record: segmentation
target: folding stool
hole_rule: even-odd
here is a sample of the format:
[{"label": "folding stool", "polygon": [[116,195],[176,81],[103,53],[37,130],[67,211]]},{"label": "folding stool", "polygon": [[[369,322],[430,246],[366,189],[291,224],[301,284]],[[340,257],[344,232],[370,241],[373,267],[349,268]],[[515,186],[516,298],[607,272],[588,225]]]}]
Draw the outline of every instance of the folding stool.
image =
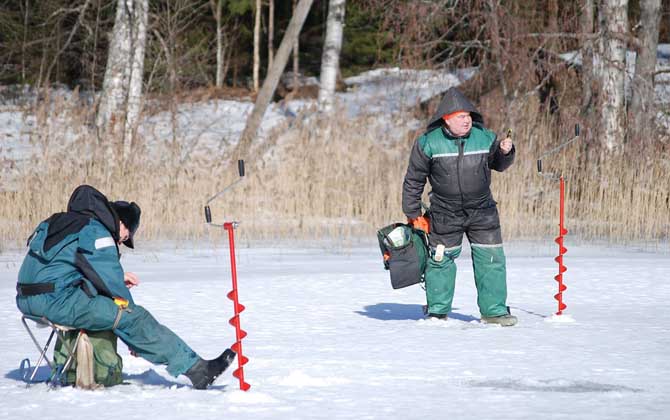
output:
[{"label": "folding stool", "polygon": [[[34,367],[30,367],[29,358],[23,361],[21,365],[21,370],[23,371],[25,361],[27,360],[28,364],[28,372],[23,374],[23,378],[27,383],[27,388],[32,383],[39,367],[44,359],[52,371],[48,381],[56,380],[60,383],[61,376],[65,373],[75,357],[77,347],[83,330],[79,331],[75,340],[74,345],[70,348],[64,336],[65,332],[76,329],[72,327],[55,324],[46,318],[27,315],[22,315],[21,320],[26,330],[40,353],[38,360]],[[47,353],[54,335],[57,335],[68,355],[65,363],[62,369],[56,368],[54,361],[49,359]],[[28,325],[27,320],[34,322],[37,328],[51,328],[51,332],[44,346],[41,346]],[[29,379],[25,380],[28,373],[30,374]]]}]

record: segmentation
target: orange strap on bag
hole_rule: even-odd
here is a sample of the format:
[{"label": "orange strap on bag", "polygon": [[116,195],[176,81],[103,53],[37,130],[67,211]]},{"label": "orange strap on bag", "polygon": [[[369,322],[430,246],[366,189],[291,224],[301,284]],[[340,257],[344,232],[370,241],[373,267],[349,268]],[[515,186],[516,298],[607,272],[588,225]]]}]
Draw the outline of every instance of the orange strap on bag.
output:
[{"label": "orange strap on bag", "polygon": [[413,228],[417,229],[422,230],[427,233],[430,233],[430,223],[428,219],[424,216],[420,216],[414,219],[408,218],[408,222]]}]

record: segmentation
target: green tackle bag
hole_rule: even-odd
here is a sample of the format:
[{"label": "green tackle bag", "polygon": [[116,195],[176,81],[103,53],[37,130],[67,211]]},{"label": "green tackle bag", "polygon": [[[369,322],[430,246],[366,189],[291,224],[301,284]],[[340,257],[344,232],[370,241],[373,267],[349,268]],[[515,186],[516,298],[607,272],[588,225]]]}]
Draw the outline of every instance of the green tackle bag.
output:
[{"label": "green tackle bag", "polygon": [[391,284],[394,289],[404,288],[418,283],[422,281],[429,253],[429,246],[427,234],[423,230],[415,229],[409,225],[401,223],[395,223],[378,230],[377,235],[384,262],[384,268],[390,271]]},{"label": "green tackle bag", "polygon": [[[107,387],[119,384],[123,381],[122,375],[123,363],[121,356],[117,352],[117,338],[112,331],[87,332],[86,333],[92,345],[93,351],[94,378],[96,383]],[[58,338],[54,351],[54,364],[57,369],[62,369],[67,359],[67,352],[63,345],[62,341]],[[62,383],[66,385],[71,385],[75,383],[77,363],[75,357],[68,368],[62,375]],[[74,345],[78,331],[73,330],[65,333],[65,340],[70,348]]]}]

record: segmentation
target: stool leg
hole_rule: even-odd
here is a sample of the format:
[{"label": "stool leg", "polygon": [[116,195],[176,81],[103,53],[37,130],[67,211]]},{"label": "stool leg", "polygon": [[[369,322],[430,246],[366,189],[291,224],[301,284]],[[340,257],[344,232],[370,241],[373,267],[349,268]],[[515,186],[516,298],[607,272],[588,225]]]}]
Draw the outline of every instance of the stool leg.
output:
[{"label": "stool leg", "polygon": [[37,362],[33,369],[33,371],[30,377],[28,385],[33,382],[35,376],[38,369],[41,364],[42,360],[45,360],[52,370],[54,368],[46,355],[51,341],[55,333],[53,329],[43,349],[41,349],[38,345],[38,349],[40,349],[40,355]]},{"label": "stool leg", "polygon": [[52,332],[44,348],[41,346],[27,324],[25,318],[22,317],[22,322],[25,328],[32,340],[41,355],[39,364],[41,362],[41,358],[45,360],[51,369],[53,369],[53,366],[50,360],[45,356],[49,345],[53,337],[55,330],[54,326],[50,324],[47,324],[52,328]]},{"label": "stool leg", "polygon": [[[27,385],[28,387],[33,382],[38,369],[43,361],[45,360],[52,372],[47,382],[52,382],[55,378],[60,384],[62,379],[62,375],[66,373],[68,369],[75,359],[77,350],[83,330],[79,330],[74,343],[71,348],[67,343],[63,329],[45,318],[29,317],[23,315],[21,320],[25,328],[39,352],[39,358],[30,375]],[[58,370],[55,365],[48,357],[47,352],[55,334],[61,341],[62,347],[67,353],[67,358],[62,368]],[[26,322],[26,318],[40,325],[51,328],[51,332],[44,346],[42,347]]]}]

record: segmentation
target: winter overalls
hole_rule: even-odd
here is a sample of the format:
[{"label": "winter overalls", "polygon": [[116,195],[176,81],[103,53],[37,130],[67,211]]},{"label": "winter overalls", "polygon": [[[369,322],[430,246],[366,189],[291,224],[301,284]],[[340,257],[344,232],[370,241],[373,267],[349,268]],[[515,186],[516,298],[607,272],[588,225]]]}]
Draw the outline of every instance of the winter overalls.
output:
[{"label": "winter overalls", "polygon": [[[430,196],[430,243],[433,253],[438,245],[444,245],[446,251],[442,261],[436,261],[434,257],[429,259],[425,274],[427,303],[429,314],[446,314],[451,311],[455,285],[456,267],[454,261],[461,253],[463,234],[467,235],[472,251],[472,259],[480,312],[483,317],[495,317],[508,313],[506,302],[507,293],[505,260],[498,212],[490,190],[491,170],[503,171],[513,163],[515,153],[514,149],[506,156],[501,152],[495,134],[481,126],[481,117],[467,99],[461,96],[455,98],[446,96],[427,132],[417,139],[412,150],[403,188],[403,210],[408,218],[415,218],[421,215],[420,200],[426,181],[430,182],[432,189]],[[475,124],[466,136],[459,138],[453,137],[440,120],[440,116],[459,110],[471,112]]]}]

